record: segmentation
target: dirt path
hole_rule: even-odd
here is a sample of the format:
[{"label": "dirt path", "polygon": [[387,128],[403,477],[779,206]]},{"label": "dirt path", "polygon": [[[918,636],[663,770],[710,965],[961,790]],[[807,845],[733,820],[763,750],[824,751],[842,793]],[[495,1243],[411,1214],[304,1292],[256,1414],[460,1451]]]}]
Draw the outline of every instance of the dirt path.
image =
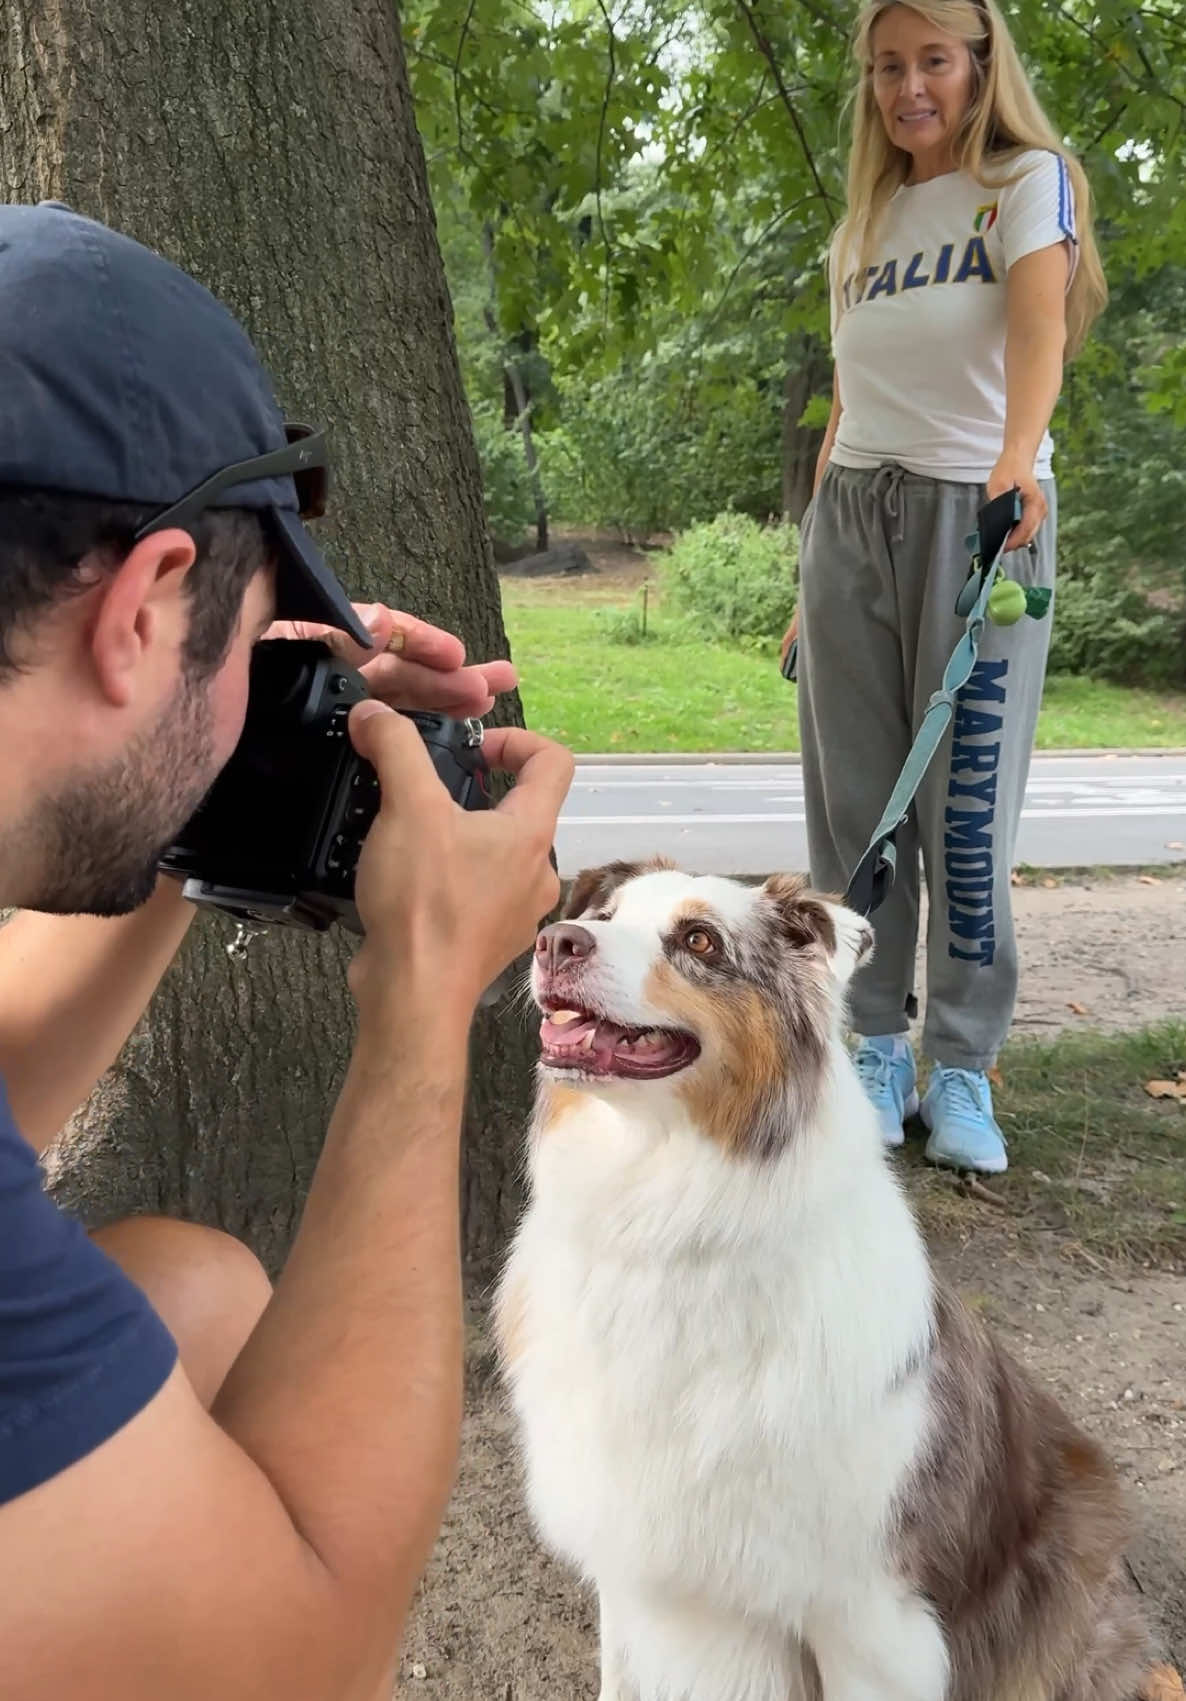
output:
[{"label": "dirt path", "polygon": [[[1063,884],[1051,890],[1039,885],[1016,887],[1012,897],[1023,969],[1014,1024],[1015,1034],[1049,1038],[1070,1024],[1113,1030],[1138,1028],[1174,1015],[1186,1017],[1186,879],[1178,873],[1165,879],[1146,877],[1104,878],[1088,884]],[[1072,1003],[1087,1012],[1084,1017],[1071,1010]]]},{"label": "dirt path", "polygon": [[[1129,1487],[1138,1531],[1130,1553],[1133,1570],[1164,1627],[1167,1650],[1186,1668],[1186,1278],[1152,1272],[1087,1272],[1045,1234],[1011,1232],[994,1218],[961,1239],[934,1246],[937,1265],[990,1320],[1015,1352],[1111,1451]],[[511,1433],[480,1319],[472,1331],[470,1388],[460,1480],[407,1640],[399,1696],[454,1701],[592,1701],[596,1694],[596,1608],[587,1593],[539,1551],[523,1513]],[[1147,885],[1129,878],[1084,884],[1016,889],[1016,909],[1025,970],[1017,1030],[1047,1037],[1068,1026],[1135,1027],[1186,1010],[1186,880]]]}]

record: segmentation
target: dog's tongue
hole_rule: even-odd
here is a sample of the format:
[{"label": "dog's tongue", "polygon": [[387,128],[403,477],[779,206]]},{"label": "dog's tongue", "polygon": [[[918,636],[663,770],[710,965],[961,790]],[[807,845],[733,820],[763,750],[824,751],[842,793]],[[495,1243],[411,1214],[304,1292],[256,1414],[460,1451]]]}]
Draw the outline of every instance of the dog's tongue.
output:
[{"label": "dog's tongue", "polygon": [[579,1012],[557,1011],[543,1020],[540,1031],[541,1044],[548,1050],[573,1050],[579,1048],[603,1058],[611,1057],[624,1032],[620,1026]]},{"label": "dog's tongue", "polygon": [[597,1019],[591,1016],[584,1016],[577,1012],[559,1011],[544,1019],[541,1025],[540,1036],[543,1043],[550,1046],[583,1043],[587,1034],[598,1027]]}]

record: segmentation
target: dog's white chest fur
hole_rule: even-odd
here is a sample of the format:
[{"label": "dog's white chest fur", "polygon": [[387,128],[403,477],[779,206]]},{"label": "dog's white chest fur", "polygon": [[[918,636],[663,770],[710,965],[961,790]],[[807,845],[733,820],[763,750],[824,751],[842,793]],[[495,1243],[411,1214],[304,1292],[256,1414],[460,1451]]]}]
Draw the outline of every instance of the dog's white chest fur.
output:
[{"label": "dog's white chest fur", "polygon": [[[929,1326],[929,1278],[912,1222],[888,1174],[852,1148],[868,1139],[867,1117],[819,1133],[810,1162],[794,1151],[763,1166],[739,1165],[687,1128],[671,1127],[658,1139],[622,1109],[591,1097],[572,1103],[535,1145],[532,1201],[507,1269],[501,1293],[504,1351],[524,1441],[531,1510],[544,1539],[598,1585],[611,1616],[630,1617],[637,1601],[659,1600],[798,1631],[820,1593],[843,1604],[853,1583],[885,1569],[885,1519],[926,1431],[922,1381],[901,1374],[921,1354]],[[850,1106],[842,1082],[830,1104],[840,1120]],[[651,1631],[630,1636],[637,1666]],[[670,1674],[673,1654],[656,1650],[655,1665]]]}]

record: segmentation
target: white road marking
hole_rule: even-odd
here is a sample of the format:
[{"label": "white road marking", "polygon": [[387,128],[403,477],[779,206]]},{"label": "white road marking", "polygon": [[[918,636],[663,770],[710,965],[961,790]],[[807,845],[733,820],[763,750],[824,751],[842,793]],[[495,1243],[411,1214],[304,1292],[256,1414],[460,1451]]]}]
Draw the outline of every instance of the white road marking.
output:
[{"label": "white road marking", "polygon": [[[721,814],[702,812],[685,815],[628,814],[622,815],[564,814],[561,824],[576,827],[643,826],[647,825],[712,826],[805,823],[804,813],[770,812],[766,813]],[[1076,807],[1067,809],[1023,809],[1021,819],[1026,820],[1099,819],[1168,816],[1186,816],[1186,802],[1162,805]]]}]

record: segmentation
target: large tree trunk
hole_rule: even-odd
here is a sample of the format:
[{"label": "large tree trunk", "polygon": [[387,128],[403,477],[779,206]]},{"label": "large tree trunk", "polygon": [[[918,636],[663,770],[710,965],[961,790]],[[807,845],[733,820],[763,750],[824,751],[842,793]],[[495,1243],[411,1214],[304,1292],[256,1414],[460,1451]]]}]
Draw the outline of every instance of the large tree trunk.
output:
[{"label": "large tree trunk", "polygon": [[798,524],[812,496],[816,462],[824,436],[822,429],[802,425],[800,421],[807,404],[822,388],[829,376],[829,362],[817,344],[809,345],[802,339],[797,339],[785,380],[782,439],[782,516]]},{"label": "large tree trunk", "polygon": [[[336,465],[331,517],[320,535],[353,595],[390,601],[461,632],[474,656],[506,655],[498,592],[483,516],[479,469],[458,370],[450,307],[393,0],[244,0],[231,10],[220,0],[0,0],[0,190],[10,202],[58,198],[151,244],[196,274],[244,320],[273,372],[289,416],[327,424]],[[202,918],[123,1059],[73,1126],[53,1168],[58,1194],[93,1219],[149,1208],[220,1224],[248,1239],[274,1268],[289,1244],[352,1040],[343,940],[273,934],[254,943],[242,965],[227,957],[228,927]],[[476,1024],[462,1209],[470,1265],[487,1269],[516,1209],[517,1162],[530,1073],[526,1026],[505,1010]]]}]

